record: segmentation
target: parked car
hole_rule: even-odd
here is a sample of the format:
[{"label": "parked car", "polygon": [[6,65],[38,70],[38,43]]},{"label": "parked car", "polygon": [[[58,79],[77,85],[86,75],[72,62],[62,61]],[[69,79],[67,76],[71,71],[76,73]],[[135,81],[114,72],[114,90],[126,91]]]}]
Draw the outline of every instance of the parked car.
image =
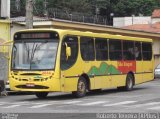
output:
[{"label": "parked car", "polygon": [[160,78],[160,63],[155,69],[154,74],[154,78]]}]

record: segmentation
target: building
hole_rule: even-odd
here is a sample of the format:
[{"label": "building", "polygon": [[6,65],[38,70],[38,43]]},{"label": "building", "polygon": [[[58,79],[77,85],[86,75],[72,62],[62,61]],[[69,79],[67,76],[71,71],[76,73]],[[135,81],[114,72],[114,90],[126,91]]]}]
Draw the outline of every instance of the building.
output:
[{"label": "building", "polygon": [[147,24],[151,23],[151,16],[133,16],[131,17],[114,17],[113,20],[113,26],[116,27],[120,27],[127,26],[135,24]]},{"label": "building", "polygon": [[116,27],[121,27],[119,28],[126,26],[137,24],[155,24],[156,22],[160,22],[160,16],[159,18],[160,14],[160,9],[155,9],[152,14],[152,16],[141,16],[143,15],[139,16],[135,16],[133,15],[130,17],[114,17],[113,20],[113,26]]}]

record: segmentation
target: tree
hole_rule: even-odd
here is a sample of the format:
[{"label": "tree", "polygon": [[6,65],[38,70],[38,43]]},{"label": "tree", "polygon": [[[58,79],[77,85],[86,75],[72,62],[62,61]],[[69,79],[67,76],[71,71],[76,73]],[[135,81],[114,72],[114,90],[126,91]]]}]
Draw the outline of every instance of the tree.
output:
[{"label": "tree", "polygon": [[115,3],[113,3],[113,10],[116,16],[130,16],[134,14],[134,15],[138,15],[140,14],[150,16],[153,10],[156,8],[160,7],[160,3],[159,0],[116,0],[118,1],[114,0],[117,2]]},{"label": "tree", "polygon": [[[114,13],[114,16],[120,17],[127,16],[137,15],[141,14],[145,16],[151,16],[152,11],[156,8],[159,8],[160,6],[160,0],[47,0],[48,3],[47,8],[48,10],[52,9],[53,10],[58,10],[62,11],[67,14],[78,13],[80,13],[86,15],[99,15],[105,17],[109,19],[111,13]],[[34,12],[36,15],[43,15],[44,13],[44,0],[34,0],[36,1],[35,5]],[[26,0],[21,0],[21,9],[25,8],[24,6],[25,2],[24,1]],[[14,1],[16,0],[11,0]]]}]

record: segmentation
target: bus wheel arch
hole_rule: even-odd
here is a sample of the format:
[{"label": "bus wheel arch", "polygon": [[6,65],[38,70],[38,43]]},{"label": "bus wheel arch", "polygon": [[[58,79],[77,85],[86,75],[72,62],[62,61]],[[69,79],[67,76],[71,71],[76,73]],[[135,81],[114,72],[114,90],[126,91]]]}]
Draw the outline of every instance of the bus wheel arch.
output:
[{"label": "bus wheel arch", "polygon": [[80,76],[77,83],[77,90],[71,93],[75,96],[75,97],[80,98],[85,96],[87,91],[88,89],[89,91],[89,86],[90,82],[89,81],[89,77],[85,74],[84,74]]},{"label": "bus wheel arch", "polygon": [[[135,76],[133,72],[131,70],[130,73],[129,71],[127,75],[132,75],[133,79],[133,85],[135,85]],[[126,76],[126,78],[127,78],[127,77]]]},{"label": "bus wheel arch", "polygon": [[79,77],[84,77],[86,81],[87,85],[87,90],[90,90],[90,80],[88,75],[84,73],[85,74],[83,74]]},{"label": "bus wheel arch", "polygon": [[131,71],[127,73],[126,78],[125,86],[123,86],[117,87],[118,90],[122,91],[126,90],[124,91],[131,91],[132,90],[134,85],[135,85],[135,77],[133,72]]}]

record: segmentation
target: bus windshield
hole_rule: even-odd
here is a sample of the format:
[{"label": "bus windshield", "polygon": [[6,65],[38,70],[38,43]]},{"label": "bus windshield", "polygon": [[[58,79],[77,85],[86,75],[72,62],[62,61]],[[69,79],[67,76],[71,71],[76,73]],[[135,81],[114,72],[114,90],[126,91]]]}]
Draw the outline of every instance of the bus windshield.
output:
[{"label": "bus windshield", "polygon": [[57,54],[58,40],[36,40],[38,41],[34,40],[18,40],[20,41],[15,41],[14,45],[13,43],[12,56],[12,66],[11,64],[12,70],[50,70],[55,68],[56,54]]}]

